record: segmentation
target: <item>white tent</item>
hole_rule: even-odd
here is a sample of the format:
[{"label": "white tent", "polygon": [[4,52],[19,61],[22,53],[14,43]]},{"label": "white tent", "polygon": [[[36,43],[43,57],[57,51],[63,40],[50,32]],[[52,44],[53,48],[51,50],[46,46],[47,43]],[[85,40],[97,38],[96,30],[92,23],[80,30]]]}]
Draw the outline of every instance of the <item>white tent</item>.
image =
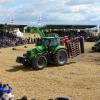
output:
[{"label": "white tent", "polygon": [[20,32],[19,28],[18,28],[14,30],[14,34],[18,37],[23,37],[23,33],[21,32]]}]

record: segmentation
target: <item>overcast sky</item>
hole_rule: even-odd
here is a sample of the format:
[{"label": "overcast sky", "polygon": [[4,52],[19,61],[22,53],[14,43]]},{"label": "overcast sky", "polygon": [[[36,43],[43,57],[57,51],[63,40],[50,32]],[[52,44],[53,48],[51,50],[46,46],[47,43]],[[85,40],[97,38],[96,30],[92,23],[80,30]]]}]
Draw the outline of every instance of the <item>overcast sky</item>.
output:
[{"label": "overcast sky", "polygon": [[[0,0],[0,23],[10,23],[12,22],[16,24],[22,24],[35,25],[40,23],[41,24],[96,24],[100,25],[100,0]],[[13,21],[10,20],[14,19],[13,20]]]}]

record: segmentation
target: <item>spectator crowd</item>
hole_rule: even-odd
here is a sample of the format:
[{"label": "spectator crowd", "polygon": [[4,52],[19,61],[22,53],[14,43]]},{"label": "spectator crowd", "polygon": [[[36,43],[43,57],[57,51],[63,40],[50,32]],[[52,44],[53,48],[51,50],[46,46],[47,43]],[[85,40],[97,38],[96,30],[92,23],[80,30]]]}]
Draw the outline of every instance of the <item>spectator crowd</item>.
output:
[{"label": "spectator crowd", "polygon": [[15,34],[7,32],[6,33],[2,32],[0,32],[0,48],[3,47],[9,47],[23,45],[28,44],[32,44],[36,43],[39,38],[35,37],[35,36],[31,38],[29,37],[27,38],[17,37]]}]

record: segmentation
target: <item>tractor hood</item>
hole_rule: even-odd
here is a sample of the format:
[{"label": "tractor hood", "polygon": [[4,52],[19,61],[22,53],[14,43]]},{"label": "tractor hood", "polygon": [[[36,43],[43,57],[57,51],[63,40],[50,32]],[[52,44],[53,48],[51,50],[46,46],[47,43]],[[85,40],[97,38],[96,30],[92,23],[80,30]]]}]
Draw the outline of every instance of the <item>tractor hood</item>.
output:
[{"label": "tractor hood", "polygon": [[33,53],[34,51],[34,50],[38,52],[39,53],[43,52],[44,48],[45,50],[44,46],[40,45],[42,46],[37,46],[33,48],[32,49]]},{"label": "tractor hood", "polygon": [[43,53],[44,49],[45,49],[44,46],[40,45],[42,46],[36,46],[28,50],[27,49],[27,54],[30,59],[32,59],[36,57],[38,53]]}]

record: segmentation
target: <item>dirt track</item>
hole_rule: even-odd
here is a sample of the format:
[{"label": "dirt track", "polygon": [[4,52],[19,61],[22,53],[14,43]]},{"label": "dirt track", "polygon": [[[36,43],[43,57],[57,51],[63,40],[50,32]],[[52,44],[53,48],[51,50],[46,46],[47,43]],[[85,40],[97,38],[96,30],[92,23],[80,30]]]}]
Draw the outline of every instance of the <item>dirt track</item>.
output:
[{"label": "dirt track", "polygon": [[[13,88],[13,92],[15,96],[15,98],[20,98],[24,95],[27,95],[29,99],[31,99],[35,97],[38,100],[48,100],[48,98],[54,98],[57,96],[71,96],[72,98],[72,100],[100,100],[100,53],[91,53],[89,52],[91,47],[94,44],[92,43],[86,43],[86,53],[81,55],[74,59],[70,60],[69,59],[69,63],[62,67],[48,67],[43,70],[39,71],[34,71],[31,69],[24,68],[23,66],[15,62],[16,56],[21,55],[27,50],[27,48],[19,47],[16,48],[19,50],[14,51],[13,52],[11,48],[0,49],[0,78],[3,82],[11,84]],[[31,45],[27,46],[29,47],[33,46]]]}]

